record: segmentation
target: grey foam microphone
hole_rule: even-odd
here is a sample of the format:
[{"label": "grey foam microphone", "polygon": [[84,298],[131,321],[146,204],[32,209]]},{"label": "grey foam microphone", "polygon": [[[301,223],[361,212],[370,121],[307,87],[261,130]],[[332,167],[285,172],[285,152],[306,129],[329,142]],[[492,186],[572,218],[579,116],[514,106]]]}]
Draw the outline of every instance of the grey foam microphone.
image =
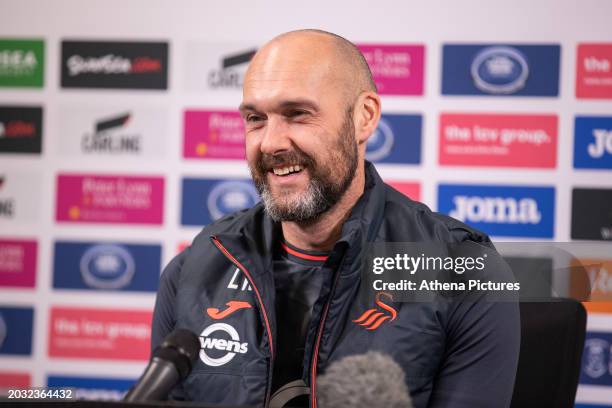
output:
[{"label": "grey foam microphone", "polygon": [[159,347],[154,350],[152,358],[138,382],[130,390],[123,399],[128,402],[160,401],[165,399],[176,384],[185,379],[191,371],[194,362],[198,357],[200,347],[198,337],[190,331],[185,329],[176,329],[167,336]]},{"label": "grey foam microphone", "polygon": [[331,364],[324,374],[317,378],[317,407],[322,408],[347,408],[358,407],[379,408],[414,408],[405,381],[405,374],[401,367],[388,355],[372,351],[365,354],[349,356]]}]

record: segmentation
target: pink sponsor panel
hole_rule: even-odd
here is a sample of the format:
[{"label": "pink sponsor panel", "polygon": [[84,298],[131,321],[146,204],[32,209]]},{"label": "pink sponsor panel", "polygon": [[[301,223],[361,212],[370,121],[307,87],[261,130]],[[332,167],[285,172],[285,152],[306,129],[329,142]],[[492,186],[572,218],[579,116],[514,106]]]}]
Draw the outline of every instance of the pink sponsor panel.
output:
[{"label": "pink sponsor panel", "polygon": [[50,315],[48,347],[50,357],[71,358],[116,359],[123,360],[145,360],[149,359],[152,312],[139,310],[119,310],[52,307]]},{"label": "pink sponsor panel", "polygon": [[441,165],[471,166],[553,168],[556,166],[558,134],[558,119],[556,115],[482,114],[452,114],[444,113],[440,115],[439,140],[439,161]]},{"label": "pink sponsor panel", "polygon": [[420,201],[420,184],[416,182],[391,181],[385,181],[392,187],[405,195],[415,201]]},{"label": "pink sponsor panel", "polygon": [[184,136],[183,155],[187,158],[222,159],[232,159],[241,160],[245,158],[245,148],[244,144],[245,132],[243,119],[237,111],[217,111],[187,110],[184,114]]},{"label": "pink sponsor panel", "polygon": [[0,287],[27,287],[31,288],[35,286],[36,276],[37,252],[37,242],[32,240],[14,240],[0,239]]},{"label": "pink sponsor panel", "polygon": [[423,95],[424,73],[424,61],[425,47],[422,45],[397,45],[366,44],[358,46],[369,65],[379,92],[382,95]]},{"label": "pink sponsor panel", "polygon": [[65,175],[59,174],[57,181],[57,193],[56,216],[57,221],[71,222],[149,224],[163,224],[163,207],[164,179],[159,177],[111,176],[89,175]]},{"label": "pink sponsor panel", "polygon": [[576,98],[612,99],[612,43],[596,43],[594,44],[587,43],[578,45],[576,67]]}]

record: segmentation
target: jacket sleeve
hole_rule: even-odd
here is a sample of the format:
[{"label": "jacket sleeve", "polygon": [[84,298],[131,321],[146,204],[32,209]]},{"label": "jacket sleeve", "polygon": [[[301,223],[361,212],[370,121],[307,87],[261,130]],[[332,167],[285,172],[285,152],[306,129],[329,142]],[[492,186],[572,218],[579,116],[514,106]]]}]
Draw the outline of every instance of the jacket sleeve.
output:
[{"label": "jacket sleeve", "polygon": [[[488,300],[478,297],[458,302],[451,308],[446,328],[447,336],[445,357],[436,377],[432,394],[428,406],[432,408],[485,408],[492,407],[501,408],[510,406],[518,362],[520,346],[520,315],[517,297],[510,300]],[[508,269],[501,273],[507,277]]]}]

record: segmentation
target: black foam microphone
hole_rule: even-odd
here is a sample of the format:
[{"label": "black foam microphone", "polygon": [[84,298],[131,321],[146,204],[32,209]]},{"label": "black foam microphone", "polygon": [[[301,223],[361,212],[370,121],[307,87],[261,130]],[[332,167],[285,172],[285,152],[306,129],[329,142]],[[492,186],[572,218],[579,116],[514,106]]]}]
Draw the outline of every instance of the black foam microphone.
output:
[{"label": "black foam microphone", "polygon": [[348,408],[357,407],[380,408],[414,408],[405,381],[405,375],[403,370],[390,356],[374,351],[364,354],[349,356],[331,364],[324,374],[317,378],[317,407],[322,408]]},{"label": "black foam microphone", "polygon": [[156,348],[148,365],[139,380],[129,391],[124,398],[126,402],[160,401],[166,399],[171,390],[181,381],[188,376],[198,355],[200,347],[198,337],[190,331],[185,329],[176,329],[165,338],[161,345]]}]

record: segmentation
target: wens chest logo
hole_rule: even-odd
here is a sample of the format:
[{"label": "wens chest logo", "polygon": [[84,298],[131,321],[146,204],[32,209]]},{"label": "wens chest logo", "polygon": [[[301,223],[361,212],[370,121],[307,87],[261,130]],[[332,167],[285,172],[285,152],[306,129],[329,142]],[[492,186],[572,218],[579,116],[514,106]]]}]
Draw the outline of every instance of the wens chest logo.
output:
[{"label": "wens chest logo", "polygon": [[201,333],[199,338],[201,347],[200,358],[206,365],[216,367],[224,365],[228,363],[238,354],[246,354],[248,351],[248,343],[240,341],[240,337],[235,328],[225,323],[214,323],[204,329]]},{"label": "wens chest logo", "polygon": [[554,188],[550,187],[494,186],[472,185],[443,185],[439,185],[438,200],[438,207],[439,211],[469,224],[491,235],[502,236],[553,238],[554,208]]}]

